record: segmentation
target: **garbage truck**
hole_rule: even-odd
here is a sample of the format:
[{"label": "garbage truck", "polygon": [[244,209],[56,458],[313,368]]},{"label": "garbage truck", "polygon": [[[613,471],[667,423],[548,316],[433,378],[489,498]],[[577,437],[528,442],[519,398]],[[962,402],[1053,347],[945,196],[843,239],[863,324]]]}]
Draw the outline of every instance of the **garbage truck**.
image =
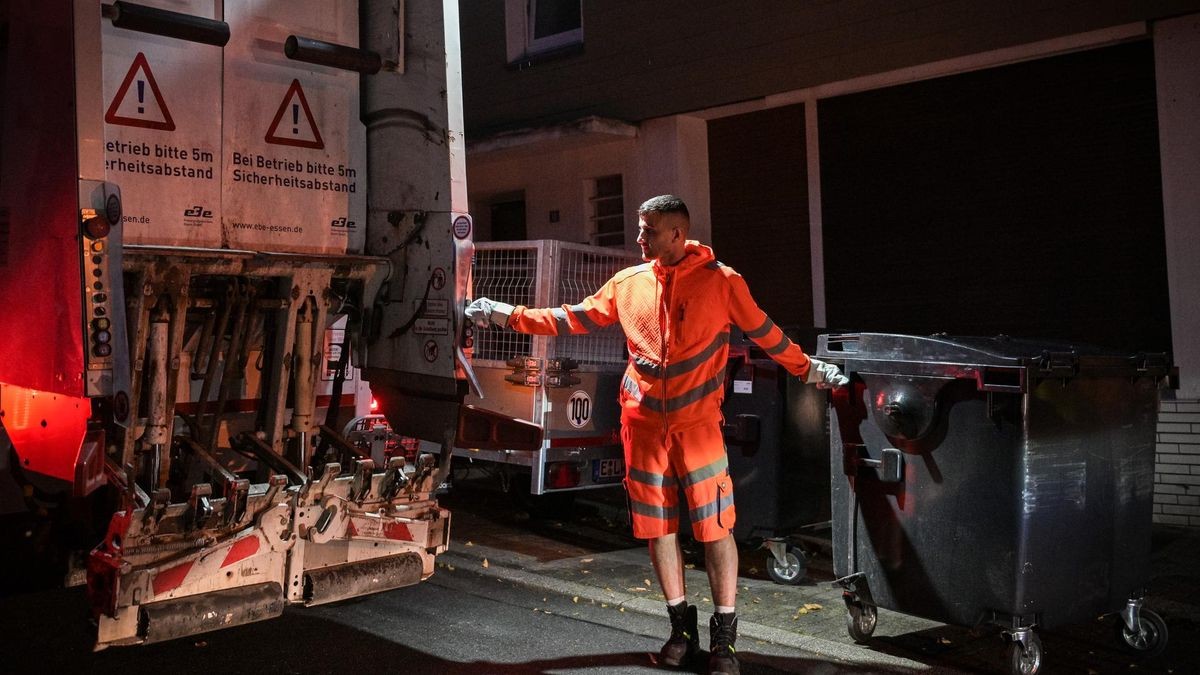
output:
[{"label": "garbage truck", "polygon": [[[540,447],[540,429],[463,403],[473,378],[467,354],[474,336],[460,314],[471,283],[472,221],[467,211],[456,2],[385,0],[11,0],[0,5],[0,511],[6,566],[27,565],[4,578],[20,586],[42,572],[86,585],[100,647],[152,643],[278,616],[286,605],[316,605],[417,583],[431,575],[449,536],[450,514],[435,500],[454,447]],[[358,367],[387,423],[403,436],[425,441],[441,451],[379,454],[345,438],[342,425],[359,403],[346,366]],[[337,349],[322,348],[337,321]]]}]

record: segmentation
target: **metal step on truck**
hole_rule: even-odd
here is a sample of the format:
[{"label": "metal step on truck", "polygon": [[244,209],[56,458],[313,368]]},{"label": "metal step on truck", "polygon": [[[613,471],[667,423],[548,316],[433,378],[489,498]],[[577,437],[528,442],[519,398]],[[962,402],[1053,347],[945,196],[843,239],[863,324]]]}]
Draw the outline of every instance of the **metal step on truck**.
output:
[{"label": "metal step on truck", "polygon": [[[467,402],[540,426],[544,433],[538,448],[456,446],[454,455],[472,462],[486,462],[499,468],[507,487],[522,491],[527,477],[531,496],[564,495],[588,489],[622,484],[625,472],[623,451],[619,436],[620,412],[617,402],[620,378],[628,362],[624,334],[618,323],[591,333],[558,337],[526,335],[509,330],[488,329],[474,331],[473,363],[484,397],[468,394]],[[476,243],[472,274],[475,297],[485,297],[515,305],[546,307],[577,303],[597,290],[618,270],[643,262],[638,254],[624,250],[552,240]]]},{"label": "metal step on truck", "polygon": [[[473,226],[467,210],[456,2],[377,0],[9,0],[0,4],[0,541],[3,593],[19,592],[39,574],[85,582],[97,629],[96,646],[146,644],[278,616],[286,605],[315,605],[417,583],[433,573],[435,558],[448,544],[450,515],[434,498],[455,446],[541,447],[538,428],[462,404],[471,378],[462,308],[468,295]],[[363,397],[347,364],[360,368],[381,413],[396,433],[433,443],[434,452],[377,451],[346,422]]]}]

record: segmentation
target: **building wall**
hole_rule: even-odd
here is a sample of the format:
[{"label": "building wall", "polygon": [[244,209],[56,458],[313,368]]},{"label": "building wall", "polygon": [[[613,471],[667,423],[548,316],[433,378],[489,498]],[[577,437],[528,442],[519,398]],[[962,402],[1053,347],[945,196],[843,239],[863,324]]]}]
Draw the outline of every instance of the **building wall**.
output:
[{"label": "building wall", "polygon": [[1154,522],[1159,523],[1200,527],[1200,401],[1164,401],[1160,408],[1156,454],[1154,503]]},{"label": "building wall", "polygon": [[1200,54],[1200,13],[1156,23],[1153,28],[1155,50],[1167,261],[1175,361],[1181,372],[1181,386],[1174,401],[1163,401],[1159,420],[1154,505],[1156,522],[1200,527],[1200,339],[1200,241],[1200,159]]},{"label": "building wall", "polygon": [[[505,68],[502,3],[464,19],[462,26],[485,40],[465,53],[468,138],[484,135],[493,129],[536,126],[588,115],[602,115],[637,122],[638,138],[579,149],[533,148],[523,155],[496,153],[467,157],[474,214],[487,213],[476,204],[493,194],[525,188],[532,236],[581,241],[585,232],[584,179],[610,171],[626,175],[627,246],[632,247],[639,199],[663,192],[680,193],[698,215],[697,239],[712,241],[707,142],[699,131],[709,121],[796,104],[806,105],[809,216],[813,320],[824,326],[827,259],[838,251],[822,251],[821,188],[818,103],[834,97],[1151,37],[1153,41],[1162,185],[1162,229],[1167,267],[1173,357],[1181,372],[1181,389],[1165,393],[1159,424],[1154,509],[1156,522],[1200,527],[1200,339],[1200,214],[1200,85],[1200,2],[1112,3],[1048,2],[1016,12],[1014,3],[900,1],[890,2],[760,3],[753,18],[742,18],[738,2],[591,2],[584,0],[585,53],[517,68]],[[1137,274],[1139,261],[1133,258],[1114,265],[1114,274]],[[555,228],[543,223],[550,208],[560,208],[564,222]]]},{"label": "building wall", "polygon": [[[534,154],[523,152],[500,153],[483,159],[468,156],[467,171],[471,210],[477,226],[477,239],[484,241],[491,240],[489,204],[499,197],[506,199],[523,190],[526,207],[526,231],[529,239],[554,239],[587,244],[586,181],[594,177],[618,173],[629,176],[636,171],[635,140],[622,140],[566,150],[555,150]],[[551,222],[551,211],[558,211],[558,223]],[[630,211],[630,203],[626,201],[626,211]]]},{"label": "building wall", "polygon": [[[527,215],[526,226],[528,239],[548,238],[588,244],[588,181],[599,176],[621,174],[623,178],[625,217],[625,250],[636,250],[637,206],[647,198],[668,192],[680,196],[688,204],[693,226],[691,236],[706,242],[711,238],[708,189],[707,122],[694,117],[676,116],[643,122],[634,138],[578,146],[553,139],[532,147],[468,155],[467,168],[471,207],[477,226],[477,238],[483,242],[491,239],[489,204],[498,198],[507,199],[523,190]],[[550,222],[550,211],[558,211],[559,222]]]},{"label": "building wall", "polygon": [[551,123],[593,115],[636,121],[727,104],[942,60],[1124,24],[1200,11],[1200,0],[1098,2],[1057,0],[1035,3],[996,2],[992,0],[841,0],[831,1],[757,0],[753,4],[737,0],[583,0],[583,51],[537,62],[507,63],[505,1],[464,2],[461,24],[464,48],[464,99],[468,139],[494,130]]}]

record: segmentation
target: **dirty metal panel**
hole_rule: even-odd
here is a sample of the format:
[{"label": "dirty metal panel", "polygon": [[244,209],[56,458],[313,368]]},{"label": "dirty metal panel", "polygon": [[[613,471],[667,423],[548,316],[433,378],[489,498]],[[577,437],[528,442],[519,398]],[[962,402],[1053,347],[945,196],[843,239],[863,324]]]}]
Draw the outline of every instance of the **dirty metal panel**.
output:
[{"label": "dirty metal panel", "polygon": [[224,61],[221,243],[230,247],[267,251],[334,253],[363,251],[366,223],[366,163],[365,130],[359,115],[359,74],[287,59],[283,47],[290,34],[357,48],[359,44],[358,3],[347,0],[244,0],[224,3],[224,19],[230,25],[231,38],[224,50]]},{"label": "dirty metal panel", "polygon": [[[222,54],[221,47],[115,28],[110,21],[100,19],[98,7],[95,19],[102,34],[103,102],[94,114],[103,118],[105,179],[120,186],[124,199],[125,243],[179,246],[219,247],[221,243],[221,76]],[[220,19],[219,2],[212,0],[148,0],[142,4],[207,19]]]}]

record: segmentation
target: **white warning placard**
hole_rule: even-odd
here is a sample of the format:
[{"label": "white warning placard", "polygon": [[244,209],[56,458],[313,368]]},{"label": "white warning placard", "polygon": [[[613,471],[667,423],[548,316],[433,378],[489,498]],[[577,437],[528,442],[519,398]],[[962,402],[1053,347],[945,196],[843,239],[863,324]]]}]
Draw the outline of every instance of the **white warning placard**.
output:
[{"label": "white warning placard", "polygon": [[290,34],[353,47],[358,47],[358,3],[351,0],[245,0],[225,3],[225,21],[230,24],[231,39],[225,50],[223,205],[224,230],[229,247],[276,252],[327,253],[361,252],[365,238],[366,178],[365,130],[359,118],[359,74],[287,59],[283,46]]},{"label": "white warning placard", "polygon": [[[103,98],[104,139],[105,178],[120,186],[123,200],[124,242],[132,244],[215,247],[221,244],[221,48],[116,28],[108,21],[101,21]],[[141,4],[210,19],[218,19],[219,0],[141,0]]]}]

